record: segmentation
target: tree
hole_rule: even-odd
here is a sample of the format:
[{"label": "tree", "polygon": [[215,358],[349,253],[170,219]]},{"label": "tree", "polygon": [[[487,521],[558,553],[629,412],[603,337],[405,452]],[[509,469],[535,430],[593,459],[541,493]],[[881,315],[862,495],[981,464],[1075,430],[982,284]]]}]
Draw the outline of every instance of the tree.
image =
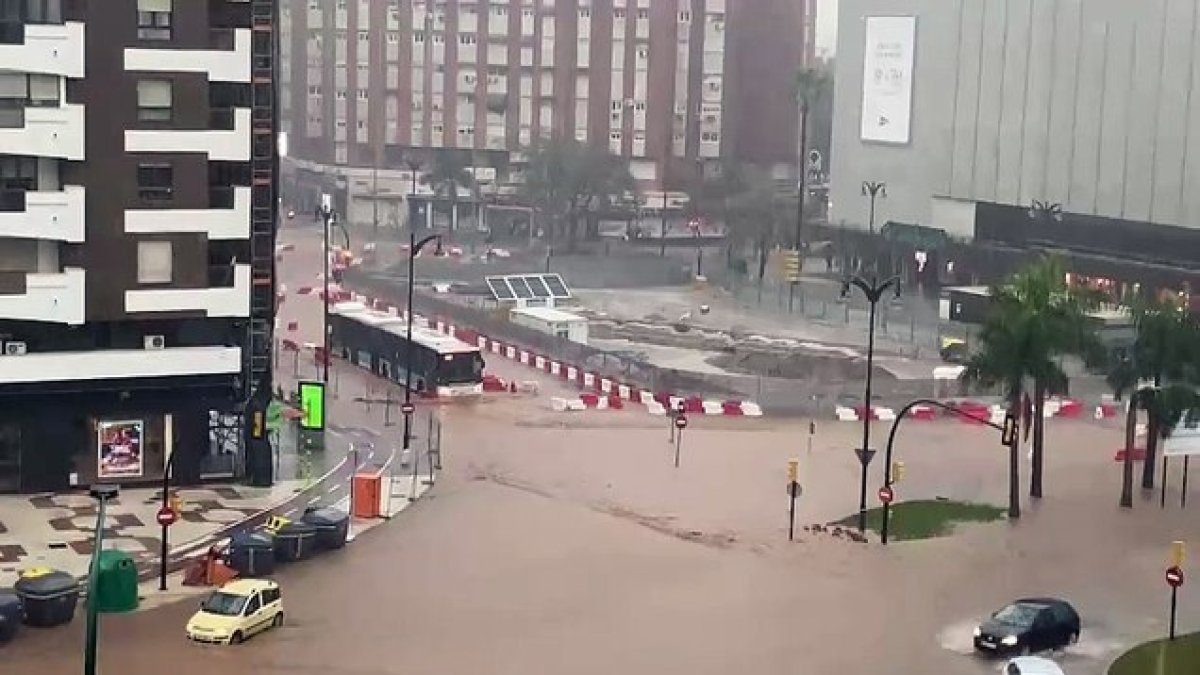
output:
[{"label": "tree", "polygon": [[573,140],[543,142],[531,150],[522,194],[534,207],[536,212],[549,219],[549,230],[552,240],[564,236],[573,243],[578,233],[578,221],[581,214],[590,216],[596,209],[613,204],[620,198],[635,193],[636,185],[625,161],[621,158]]},{"label": "tree", "polygon": [[451,232],[456,228],[458,211],[457,206],[460,190],[465,189],[470,190],[474,188],[475,183],[466,155],[450,151],[441,153],[431,170],[421,178],[421,183],[431,187],[436,195],[447,198],[450,204],[451,212]]},{"label": "tree", "polygon": [[1059,358],[1066,355],[1081,355],[1089,364],[1102,361],[1103,351],[1087,314],[1098,304],[1099,296],[1089,291],[1070,287],[1067,283],[1065,267],[1059,259],[1050,256],[1028,265],[1011,278],[1010,283],[994,290],[993,295],[1008,311],[1007,321],[1013,312],[1024,313],[1030,320],[1020,324],[1027,327],[1025,351],[1025,376],[1032,381],[1032,422],[1033,448],[1030,478],[1030,497],[1041,498],[1043,491],[1044,443],[1044,407],[1046,395],[1066,393],[1068,378],[1059,364]]},{"label": "tree", "polygon": [[[963,376],[965,381],[1001,389],[1010,417],[1021,420],[1021,404],[1029,362],[1043,357],[1040,348],[1032,344],[1029,338],[1037,331],[1032,325],[1036,320],[1011,296],[1001,294],[996,297],[992,313],[980,331],[980,349],[969,357]],[[1008,514],[1010,518],[1020,518],[1019,473],[1019,443],[1013,441],[1009,446],[1009,499]]]},{"label": "tree", "polygon": [[1142,480],[1143,489],[1154,488],[1156,458],[1161,439],[1167,437],[1181,414],[1177,407],[1181,402],[1186,402],[1187,396],[1181,389],[1189,390],[1200,378],[1200,365],[1197,361],[1197,342],[1200,338],[1200,333],[1194,320],[1177,303],[1165,301],[1133,302],[1132,313],[1136,333],[1130,361],[1131,374],[1127,376],[1144,383],[1141,399],[1142,408],[1147,411],[1147,443]]}]

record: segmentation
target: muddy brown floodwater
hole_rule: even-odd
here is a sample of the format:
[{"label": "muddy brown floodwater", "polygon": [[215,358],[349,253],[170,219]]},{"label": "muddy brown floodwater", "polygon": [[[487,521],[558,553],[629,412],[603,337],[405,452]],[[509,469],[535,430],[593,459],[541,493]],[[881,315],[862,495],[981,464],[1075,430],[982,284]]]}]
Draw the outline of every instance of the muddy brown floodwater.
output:
[{"label": "muddy brown floodwater", "polygon": [[[1046,498],[1027,507],[1021,522],[968,527],[948,538],[883,547],[804,533],[794,545],[786,541],[785,460],[797,456],[805,491],[798,510],[800,523],[825,522],[857,510],[858,470],[850,451],[861,433],[858,425],[821,422],[809,452],[806,421],[695,418],[685,433],[680,469],[673,469],[665,420],[639,412],[551,413],[545,402],[552,383],[543,380],[543,396],[445,408],[445,472],[431,496],[340,552],[284,568],[277,577],[285,592],[286,626],[237,647],[203,647],[186,643],[182,630],[194,602],[103,619],[101,661],[103,675],[392,675],[554,675],[905,674],[972,675],[997,672],[998,666],[969,654],[973,624],[1005,601],[1024,595],[1055,594],[1072,600],[1085,619],[1083,640],[1059,658],[1070,675],[1099,675],[1123,646],[1164,633],[1168,597],[1161,575],[1172,539],[1199,540],[1200,521],[1179,508],[1176,472],[1164,511],[1154,498],[1140,499],[1131,512],[1116,508],[1121,468],[1112,458],[1122,439],[1118,429],[1095,422],[1052,420],[1048,423]],[[899,499],[950,497],[1004,504],[1006,459],[992,431],[955,422],[911,422],[901,430],[896,450],[907,463],[907,480],[896,488]],[[0,649],[2,675],[74,675],[80,672],[81,622],[60,630],[25,630],[16,642]],[[1200,629],[1200,607],[1184,588],[1180,609],[1180,630]],[[504,377],[526,372],[500,362],[488,365]],[[876,459],[870,483],[873,495],[883,463]]]}]

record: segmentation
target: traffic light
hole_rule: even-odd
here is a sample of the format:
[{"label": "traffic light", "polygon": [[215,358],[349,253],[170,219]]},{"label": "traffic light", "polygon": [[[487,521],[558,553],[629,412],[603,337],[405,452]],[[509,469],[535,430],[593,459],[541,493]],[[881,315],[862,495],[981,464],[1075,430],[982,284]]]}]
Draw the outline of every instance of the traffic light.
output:
[{"label": "traffic light", "polygon": [[1010,412],[1004,419],[1002,431],[1002,445],[1007,446],[1011,446],[1017,438],[1018,430],[1018,425],[1017,420]]},{"label": "traffic light", "polygon": [[252,438],[257,439],[263,439],[265,422],[264,419],[264,413],[261,411],[254,411],[252,417]]},{"label": "traffic light", "polygon": [[1186,552],[1185,542],[1176,540],[1172,543],[1171,550],[1171,566],[1181,568],[1184,563]]},{"label": "traffic light", "polygon": [[783,269],[784,280],[790,283],[796,283],[800,281],[802,265],[800,253],[797,249],[782,251]]},{"label": "traffic light", "polygon": [[905,473],[905,465],[903,461],[897,460],[892,462],[891,475],[891,482],[896,483],[903,480]]},{"label": "traffic light", "polygon": [[796,483],[798,480],[798,459],[790,459],[788,462],[787,471],[789,483]]}]

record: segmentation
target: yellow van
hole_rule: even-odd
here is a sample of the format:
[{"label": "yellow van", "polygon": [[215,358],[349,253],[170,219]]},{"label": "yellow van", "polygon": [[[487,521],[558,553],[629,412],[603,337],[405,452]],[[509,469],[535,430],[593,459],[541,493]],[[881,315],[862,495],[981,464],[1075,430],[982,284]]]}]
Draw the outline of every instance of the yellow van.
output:
[{"label": "yellow van", "polygon": [[284,619],[280,588],[277,583],[269,580],[248,579],[232,581],[212,593],[202,602],[200,610],[193,615],[185,627],[188,639],[198,642],[218,644],[237,644],[257,633],[282,625]]}]

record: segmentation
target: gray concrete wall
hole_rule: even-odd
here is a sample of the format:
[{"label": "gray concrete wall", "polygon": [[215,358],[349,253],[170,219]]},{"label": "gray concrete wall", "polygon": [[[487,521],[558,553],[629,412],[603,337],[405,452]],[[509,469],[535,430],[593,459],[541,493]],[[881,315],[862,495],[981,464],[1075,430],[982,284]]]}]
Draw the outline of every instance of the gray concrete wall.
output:
[{"label": "gray concrete wall", "polygon": [[[867,220],[868,200],[859,194],[862,180],[886,181],[888,197],[877,203],[877,223],[890,219],[938,226],[932,197],[1025,204],[1034,199],[1062,202],[1066,211],[1200,228],[1200,0],[841,0],[839,17],[832,175],[832,221],[862,226]],[[917,18],[911,142],[903,147],[859,141],[866,15],[913,15]]]}]

